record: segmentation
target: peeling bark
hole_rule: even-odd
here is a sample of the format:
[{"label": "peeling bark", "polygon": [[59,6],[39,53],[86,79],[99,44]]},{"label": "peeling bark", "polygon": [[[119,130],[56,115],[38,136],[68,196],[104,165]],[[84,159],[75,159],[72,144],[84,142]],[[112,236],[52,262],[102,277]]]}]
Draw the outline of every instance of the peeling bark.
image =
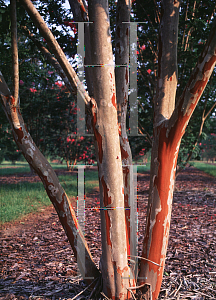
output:
[{"label": "peeling bark", "polygon": [[88,22],[89,18],[88,17],[88,11],[85,4],[82,0],[69,0],[69,2],[74,18],[75,22],[84,22],[82,21]]},{"label": "peeling bark", "polygon": [[154,127],[156,127],[162,122],[167,119],[169,119],[173,112],[175,105],[175,99],[177,83],[177,47],[178,29],[179,11],[180,1],[170,1],[162,1],[161,14],[161,19],[159,35],[159,39],[158,68],[158,73],[157,88],[155,102],[155,114]]},{"label": "peeling bark", "polygon": [[[103,280],[103,291],[110,299],[131,299],[132,294],[128,291],[144,287],[143,296],[147,299],[157,299],[160,290],[166,254],[169,232],[177,157],[182,136],[192,114],[211,75],[216,62],[216,20],[215,20],[208,40],[187,85],[175,108],[175,103],[177,79],[177,41],[179,1],[162,0],[162,8],[159,43],[157,92],[155,100],[154,119],[154,136],[152,152],[149,200],[147,215],[147,221],[139,277],[139,287],[134,287],[135,282],[130,280],[130,269],[128,265],[129,241],[128,216],[124,208],[128,206],[129,168],[122,168],[122,161],[127,165],[132,164],[125,126],[126,104],[128,84],[128,76],[127,67],[119,68],[115,79],[108,11],[108,0],[89,0],[89,11],[90,21],[95,22],[90,25],[91,50],[93,70],[94,99],[89,97],[50,31],[30,0],[20,0],[23,4],[55,55],[72,87],[80,92],[84,101],[89,104],[87,108],[91,113],[91,125],[95,138],[99,174],[101,217],[102,255],[100,264]],[[91,282],[100,275],[93,261],[72,207],[52,168],[37,148],[26,128],[15,99],[10,93],[0,72],[0,96],[4,111],[11,125],[15,141],[30,165],[40,177],[50,199],[54,206],[78,261],[82,277],[93,277],[85,281]],[[123,26],[124,16],[128,19],[127,2],[120,0],[118,4],[117,26],[116,57],[120,64],[129,64],[126,60],[128,37],[127,25]],[[78,0],[70,2],[78,6],[80,21],[88,20],[88,12],[82,0]],[[79,253],[80,248],[84,249],[85,257],[85,262]]]},{"label": "peeling bark", "polygon": [[90,21],[95,23],[90,24],[91,43],[93,70],[93,79],[95,102],[93,106],[93,120],[92,125],[96,142],[99,176],[101,211],[102,258],[101,256],[100,267],[102,272],[104,293],[111,299],[127,299],[128,293],[127,289],[129,286],[129,269],[127,261],[127,254],[126,231],[121,225],[125,223],[124,200],[124,193],[121,154],[118,128],[115,84],[114,65],[112,55],[110,28],[108,12],[108,3],[106,0],[98,1],[93,0],[89,2],[89,15]]},{"label": "peeling bark", "polygon": [[[51,166],[39,150],[32,139],[28,131],[21,115],[19,105],[15,103],[15,99],[10,93],[2,75],[0,71],[0,96],[3,109],[11,126],[14,139],[18,147],[31,167],[39,176],[43,184],[49,198],[54,206],[73,250],[76,258],[79,262],[79,268],[83,278],[92,277],[92,279],[85,280],[89,283],[99,276],[99,272],[92,258],[83,234],[78,223],[74,210],[67,196]],[[85,252],[85,261],[81,261],[79,258],[79,249],[83,249]]]},{"label": "peeling bark", "polygon": [[[122,161],[123,165],[125,165],[123,168],[124,186],[124,190],[125,208],[128,208],[130,205],[129,201],[130,191],[130,178],[129,165],[132,165],[132,156],[130,147],[126,131],[126,126],[127,104],[128,99],[129,77],[129,24],[124,22],[130,22],[130,1],[119,0],[117,4],[116,29],[116,34],[115,41],[116,45],[115,62],[117,66],[115,69],[116,86],[117,108],[120,142]],[[126,220],[126,225],[128,245],[127,247],[128,251],[128,255],[130,255],[130,210],[125,210]]]},{"label": "peeling bark", "polygon": [[[151,163],[150,190],[147,217],[147,223],[143,246],[142,257],[147,258],[163,267],[160,267],[146,261],[141,261],[141,265],[139,277],[139,284],[146,283],[151,284],[152,292],[152,299],[157,299],[160,289],[162,278],[168,241],[172,204],[173,194],[176,166],[180,143],[186,127],[193,112],[211,75],[216,62],[216,20],[215,20],[208,40],[200,57],[197,65],[193,71],[188,83],[185,88],[172,114],[170,110],[166,110],[171,98],[173,104],[175,101],[175,92],[173,86],[168,84],[166,88],[162,87],[164,91],[164,98],[160,98],[161,104],[161,109],[159,110],[156,103],[155,113],[154,134]],[[160,66],[159,71],[163,69],[163,60],[160,60]],[[160,51],[162,56],[163,45],[159,45]],[[161,89],[161,85],[158,80],[158,88]],[[166,114],[171,116],[167,119]]]}]

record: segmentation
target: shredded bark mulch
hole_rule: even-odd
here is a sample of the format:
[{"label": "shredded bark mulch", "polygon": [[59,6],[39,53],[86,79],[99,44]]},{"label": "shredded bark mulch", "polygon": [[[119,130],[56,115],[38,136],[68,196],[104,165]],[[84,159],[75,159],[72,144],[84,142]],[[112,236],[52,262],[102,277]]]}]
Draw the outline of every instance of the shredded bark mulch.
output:
[{"label": "shredded bark mulch", "polygon": [[[37,213],[27,215],[21,220],[3,225],[1,230],[0,261],[0,300],[7,299],[39,299],[43,300],[68,299],[96,299],[86,287],[77,269],[77,264],[66,236],[59,222],[54,208],[50,206]],[[198,300],[211,299],[216,299],[216,282],[215,277],[216,273],[215,252],[216,239],[215,230],[216,179],[209,175],[190,166],[178,176],[174,196],[170,236],[163,282],[159,299],[194,299]],[[96,264],[99,265],[101,252],[100,229],[99,194],[96,190],[85,198],[87,211],[86,216],[85,236]],[[149,185],[149,173],[138,174],[138,202],[139,236],[138,240],[139,256],[141,253],[146,215],[147,202]],[[20,180],[34,182],[40,180],[36,175],[22,174],[18,176],[5,176],[0,178],[0,183],[7,184],[16,183]],[[101,299],[105,299],[101,294]]]}]

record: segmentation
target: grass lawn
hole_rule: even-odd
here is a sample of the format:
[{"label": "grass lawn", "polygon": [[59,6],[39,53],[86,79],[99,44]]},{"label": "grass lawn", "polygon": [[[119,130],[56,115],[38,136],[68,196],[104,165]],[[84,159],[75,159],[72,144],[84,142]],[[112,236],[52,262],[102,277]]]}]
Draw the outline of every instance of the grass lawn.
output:
[{"label": "grass lawn", "polygon": [[[0,223],[10,222],[11,221],[22,218],[25,215],[32,212],[37,211],[42,207],[52,205],[45,191],[43,184],[40,182],[35,182],[31,183],[27,182],[21,182],[17,184],[5,184],[0,186]],[[69,198],[73,197],[77,198],[77,175],[71,175],[69,172],[69,175],[61,175],[58,177],[62,186],[66,192]],[[14,168],[11,164],[7,164],[1,165],[0,176],[20,173],[21,172],[30,172],[29,166],[25,163],[17,163]],[[98,178],[97,171],[85,170],[85,193],[87,194],[97,186],[98,186]],[[56,169],[63,169],[62,165],[51,164]]]},{"label": "grass lawn", "polygon": [[144,165],[138,165],[137,168],[137,172],[140,173],[150,171],[150,162],[149,162]]},{"label": "grass lawn", "polygon": [[[26,162],[18,162],[14,165],[13,166],[10,162],[4,161],[0,166],[0,176],[6,175],[10,175],[20,173],[26,173],[30,172],[30,168],[28,163]],[[51,163],[51,166],[55,169],[67,169],[66,165],[61,164]]]},{"label": "grass lawn", "polygon": [[[32,183],[26,182],[21,182],[17,184],[6,184],[0,186],[0,223],[10,222],[11,221],[22,218],[26,214],[37,211],[42,208],[51,204],[49,199],[41,182],[36,182]],[[14,165],[8,162],[4,162],[4,163],[0,165],[0,176],[17,174],[20,173],[27,173],[31,171],[27,162],[18,162]],[[70,173],[67,175],[60,175],[59,179],[69,198],[73,197],[77,198],[77,175],[71,175]],[[96,171],[85,169],[85,193],[87,194],[92,191],[96,187],[98,187],[98,172]],[[140,173],[150,170],[150,162],[145,165],[137,165],[137,172]],[[55,169],[66,169],[66,165],[51,163],[52,167]]]},{"label": "grass lawn", "polygon": [[[6,184],[0,186],[0,223],[9,222],[18,219],[31,212],[37,211],[45,206],[49,206],[51,203],[47,195],[41,182],[36,182],[32,183],[26,182],[21,182],[17,184]],[[19,162],[14,165],[5,161],[4,163],[0,165],[0,176],[17,174],[25,172],[26,173],[31,172],[27,162]],[[77,197],[77,175],[68,173],[68,175],[60,175],[59,179],[69,198]],[[92,191],[96,187],[98,187],[98,175],[97,171],[85,169],[85,193],[87,194]],[[216,165],[206,163],[198,161],[191,161],[191,165],[207,173],[216,177]],[[145,165],[137,165],[137,172],[140,173],[145,172],[150,170],[150,162]],[[55,169],[66,169],[66,165],[51,163],[52,167]]]},{"label": "grass lawn", "polygon": [[193,161],[189,163],[198,169],[204,171],[204,172],[209,174],[215,177],[216,177],[216,164],[212,165],[214,164],[209,164],[204,162],[198,161]]}]

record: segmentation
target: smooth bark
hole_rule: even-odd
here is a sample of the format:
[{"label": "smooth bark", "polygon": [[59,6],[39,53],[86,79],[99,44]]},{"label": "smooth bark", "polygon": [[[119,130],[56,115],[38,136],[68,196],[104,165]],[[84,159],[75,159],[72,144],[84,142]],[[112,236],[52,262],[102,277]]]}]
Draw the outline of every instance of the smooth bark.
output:
[{"label": "smooth bark", "polygon": [[[125,222],[125,196],[122,166],[122,158],[127,163],[130,156],[128,148],[120,147],[119,130],[126,133],[125,124],[125,99],[127,95],[128,77],[125,66],[119,74],[120,81],[116,80],[113,61],[107,0],[89,0],[89,20],[94,23],[90,25],[90,35],[93,72],[94,100],[86,93],[74,71],[42,18],[29,0],[20,0],[26,9],[46,40],[56,57],[71,85],[82,94],[82,99],[87,103],[92,116],[91,123],[95,140],[99,174],[101,215],[102,255],[100,265],[103,281],[103,292],[112,299],[132,299],[130,291],[147,286],[149,291],[143,291],[143,298],[157,300],[160,289],[162,279],[169,233],[173,193],[176,165],[180,143],[185,129],[194,110],[211,75],[216,62],[216,20],[214,21],[210,35],[197,64],[179,100],[175,106],[177,78],[177,45],[179,1],[162,0],[162,10],[159,42],[157,91],[155,100],[154,119],[154,135],[152,153],[150,187],[146,229],[137,288],[130,280],[130,270],[128,264],[128,237]],[[80,270],[83,277],[93,277],[86,281],[91,282],[101,274],[94,264],[72,207],[53,170],[36,146],[26,128],[17,103],[9,91],[0,72],[0,97],[3,108],[11,125],[15,141],[29,163],[40,177],[50,199],[55,207],[75,255],[80,264]],[[126,28],[118,21],[117,26],[117,39],[119,33],[119,45],[116,45],[117,59],[121,64],[126,64],[126,54],[121,56],[128,40],[124,33]],[[80,256],[78,247],[84,249],[84,261]],[[119,102],[116,102],[116,83]],[[123,149],[129,154],[125,159]],[[124,11],[121,17],[129,15]],[[83,3],[77,0],[80,8]],[[87,10],[84,5],[87,18]]]},{"label": "smooth bark", "polygon": [[130,165],[132,165],[132,156],[126,130],[126,126],[127,104],[128,100],[129,78],[129,32],[130,28],[129,24],[130,20],[130,1],[119,0],[117,4],[116,26],[115,49],[115,62],[116,66],[115,70],[116,86],[117,108],[119,131],[120,143],[122,159],[123,169],[124,192],[125,212],[126,223],[127,243],[127,251],[128,255],[133,254],[130,251],[131,230],[130,221],[130,193],[131,187],[133,190],[133,184],[130,188],[132,181],[130,177]]},{"label": "smooth bark", "polygon": [[11,40],[12,52],[12,56],[13,82],[13,94],[15,101],[15,103],[18,103],[19,97],[19,69],[18,54],[17,35],[17,24],[16,5],[16,0],[11,0]]},{"label": "smooth bark", "polygon": [[129,286],[129,270],[127,256],[126,228],[121,226],[125,223],[124,200],[124,192],[121,153],[118,128],[115,83],[114,64],[113,60],[109,19],[108,10],[108,2],[105,0],[98,1],[98,0],[89,1],[89,16],[90,22],[95,22],[90,25],[91,43],[93,70],[93,74],[94,96],[96,101],[93,110],[93,129],[96,142],[100,190],[101,214],[102,258],[101,256],[100,267],[102,272],[104,293],[111,299],[126,299],[129,294],[127,289]]}]

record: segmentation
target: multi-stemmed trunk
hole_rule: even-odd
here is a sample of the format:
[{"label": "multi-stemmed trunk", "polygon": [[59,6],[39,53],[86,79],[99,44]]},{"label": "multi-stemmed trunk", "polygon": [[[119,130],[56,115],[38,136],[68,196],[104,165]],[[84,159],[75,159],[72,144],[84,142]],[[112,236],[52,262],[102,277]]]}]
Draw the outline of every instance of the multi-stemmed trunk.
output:
[{"label": "multi-stemmed trunk", "polygon": [[[78,90],[91,112],[92,127],[95,139],[99,175],[101,215],[102,255],[100,263],[100,270],[102,274],[104,293],[112,299],[132,299],[131,289],[136,290],[134,277],[131,277],[128,259],[130,252],[130,215],[124,210],[129,206],[128,197],[131,193],[129,189],[129,169],[125,166],[122,170],[122,162],[127,165],[133,164],[126,132],[125,121],[128,84],[128,67],[118,67],[115,74],[112,51],[108,11],[108,2],[104,0],[89,0],[89,18],[92,23],[89,27],[91,35],[90,39],[92,60],[93,90],[94,100],[86,93],[74,71],[68,63],[59,46],[29,0],[21,0],[55,55],[58,61],[53,61],[53,65],[58,69],[60,74],[67,77],[66,82],[70,90]],[[157,92],[154,102],[154,136],[151,161],[151,171],[146,230],[144,239],[142,256],[138,278],[138,286],[149,286],[150,293],[143,292],[147,298],[157,299],[160,289],[162,279],[168,241],[176,165],[180,143],[185,129],[194,110],[210,77],[216,62],[216,21],[214,21],[212,30],[197,64],[180,98],[176,102],[177,70],[177,46],[179,1],[163,0],[162,5],[159,44]],[[40,177],[50,199],[54,206],[77,259],[82,276],[90,283],[101,274],[93,261],[73,209],[52,168],[33,142],[20,113],[18,100],[12,96],[0,72],[0,91],[3,108],[10,123],[15,141],[31,166]],[[121,22],[127,22],[129,17],[129,2],[119,1],[117,11],[116,50],[116,64],[123,65],[128,65],[128,35],[128,25]],[[77,7],[83,21],[88,20],[87,12],[81,1],[77,1]],[[14,68],[14,94],[17,98],[17,79],[18,69]],[[50,55],[44,48],[44,54],[51,59]]]}]

